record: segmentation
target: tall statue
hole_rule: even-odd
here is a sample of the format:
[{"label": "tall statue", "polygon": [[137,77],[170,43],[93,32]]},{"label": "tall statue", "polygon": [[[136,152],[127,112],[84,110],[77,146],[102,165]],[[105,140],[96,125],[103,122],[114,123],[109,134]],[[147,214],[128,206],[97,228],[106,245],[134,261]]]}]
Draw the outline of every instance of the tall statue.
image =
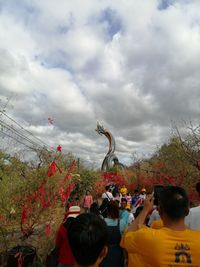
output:
[{"label": "tall statue", "polygon": [[116,166],[121,167],[119,168],[124,169],[124,165],[121,163],[119,161],[116,155],[114,154],[116,145],[115,144],[115,140],[112,134],[101,125],[97,122],[97,126],[96,131],[101,135],[105,135],[109,142],[109,149],[103,161],[101,168],[102,171],[108,171],[111,167]]}]

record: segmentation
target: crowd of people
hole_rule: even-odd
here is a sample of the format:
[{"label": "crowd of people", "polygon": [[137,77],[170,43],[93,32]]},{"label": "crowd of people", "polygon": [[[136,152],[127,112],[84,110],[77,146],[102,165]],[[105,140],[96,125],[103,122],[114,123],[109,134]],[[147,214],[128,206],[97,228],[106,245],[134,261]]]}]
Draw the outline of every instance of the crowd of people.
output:
[{"label": "crowd of people", "polygon": [[[58,267],[130,267],[138,267],[142,266],[157,267],[161,266],[182,267],[200,267],[199,247],[200,241],[200,206],[189,208],[189,200],[186,192],[183,188],[176,186],[164,186],[160,192],[159,197],[155,202],[154,192],[147,192],[145,188],[140,189],[142,190],[135,189],[133,194],[127,190],[125,185],[119,189],[112,185],[108,185],[102,194],[101,199],[101,205],[94,201],[91,193],[87,191],[82,203],[80,205],[72,206],[66,211],[64,220],[58,230],[56,240],[56,248],[58,252]],[[196,190],[200,198],[200,181],[196,185]]]}]

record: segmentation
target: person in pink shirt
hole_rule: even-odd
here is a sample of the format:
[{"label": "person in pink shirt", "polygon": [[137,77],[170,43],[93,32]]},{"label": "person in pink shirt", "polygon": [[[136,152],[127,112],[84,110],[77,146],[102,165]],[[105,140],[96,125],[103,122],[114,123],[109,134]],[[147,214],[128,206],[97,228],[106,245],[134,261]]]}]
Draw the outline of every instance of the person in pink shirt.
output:
[{"label": "person in pink shirt", "polygon": [[93,202],[93,198],[90,192],[91,191],[86,191],[86,194],[83,200],[83,207],[85,211],[85,213],[88,213],[91,205]]}]

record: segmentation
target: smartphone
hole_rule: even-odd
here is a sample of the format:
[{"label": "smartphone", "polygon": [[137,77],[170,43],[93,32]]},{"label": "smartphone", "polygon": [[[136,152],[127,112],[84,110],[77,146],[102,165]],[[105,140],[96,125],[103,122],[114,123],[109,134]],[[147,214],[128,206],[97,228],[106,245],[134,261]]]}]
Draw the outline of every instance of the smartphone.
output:
[{"label": "smartphone", "polygon": [[154,205],[158,205],[159,203],[159,197],[164,187],[163,185],[155,185],[154,188]]}]

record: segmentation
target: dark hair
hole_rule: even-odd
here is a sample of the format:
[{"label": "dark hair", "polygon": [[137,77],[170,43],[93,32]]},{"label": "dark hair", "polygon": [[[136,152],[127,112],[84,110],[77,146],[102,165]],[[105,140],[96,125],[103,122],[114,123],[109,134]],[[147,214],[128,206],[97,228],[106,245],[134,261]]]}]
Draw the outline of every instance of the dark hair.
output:
[{"label": "dark hair", "polygon": [[66,219],[63,223],[63,226],[66,227],[64,228],[68,230],[71,224],[74,222],[75,218],[74,217],[70,217]]},{"label": "dark hair", "polygon": [[125,198],[121,198],[121,202],[126,202],[127,204],[127,199]]},{"label": "dark hair", "polygon": [[68,236],[69,234],[69,241],[72,252],[78,264],[82,266],[86,266],[93,265],[96,261],[105,245],[107,245],[107,229],[105,221],[98,216],[93,214],[87,213],[78,215],[75,220],[71,226],[70,225]]},{"label": "dark hair", "polygon": [[182,219],[188,214],[189,208],[189,200],[185,190],[183,188],[176,186],[165,186],[167,187],[163,187],[162,191],[160,193],[159,200],[159,204],[162,211],[172,220],[177,220]]},{"label": "dark hair", "polygon": [[200,195],[200,183],[199,181],[196,185],[196,190]]},{"label": "dark hair", "polygon": [[119,217],[119,208],[118,204],[114,201],[111,200],[108,204],[107,207],[108,209],[107,210],[108,214],[107,214],[110,218],[114,219],[118,219]]},{"label": "dark hair", "polygon": [[139,193],[139,191],[140,190],[136,189],[135,188],[134,193]]},{"label": "dark hair", "polygon": [[110,188],[110,187],[108,184],[105,188],[107,192]]},{"label": "dark hair", "polygon": [[99,207],[97,203],[95,202],[93,202],[90,207],[90,213],[97,214],[95,215],[100,215]]},{"label": "dark hair", "polygon": [[113,197],[116,197],[117,194],[119,194],[119,190],[117,185],[114,185],[114,187],[112,191]]}]

